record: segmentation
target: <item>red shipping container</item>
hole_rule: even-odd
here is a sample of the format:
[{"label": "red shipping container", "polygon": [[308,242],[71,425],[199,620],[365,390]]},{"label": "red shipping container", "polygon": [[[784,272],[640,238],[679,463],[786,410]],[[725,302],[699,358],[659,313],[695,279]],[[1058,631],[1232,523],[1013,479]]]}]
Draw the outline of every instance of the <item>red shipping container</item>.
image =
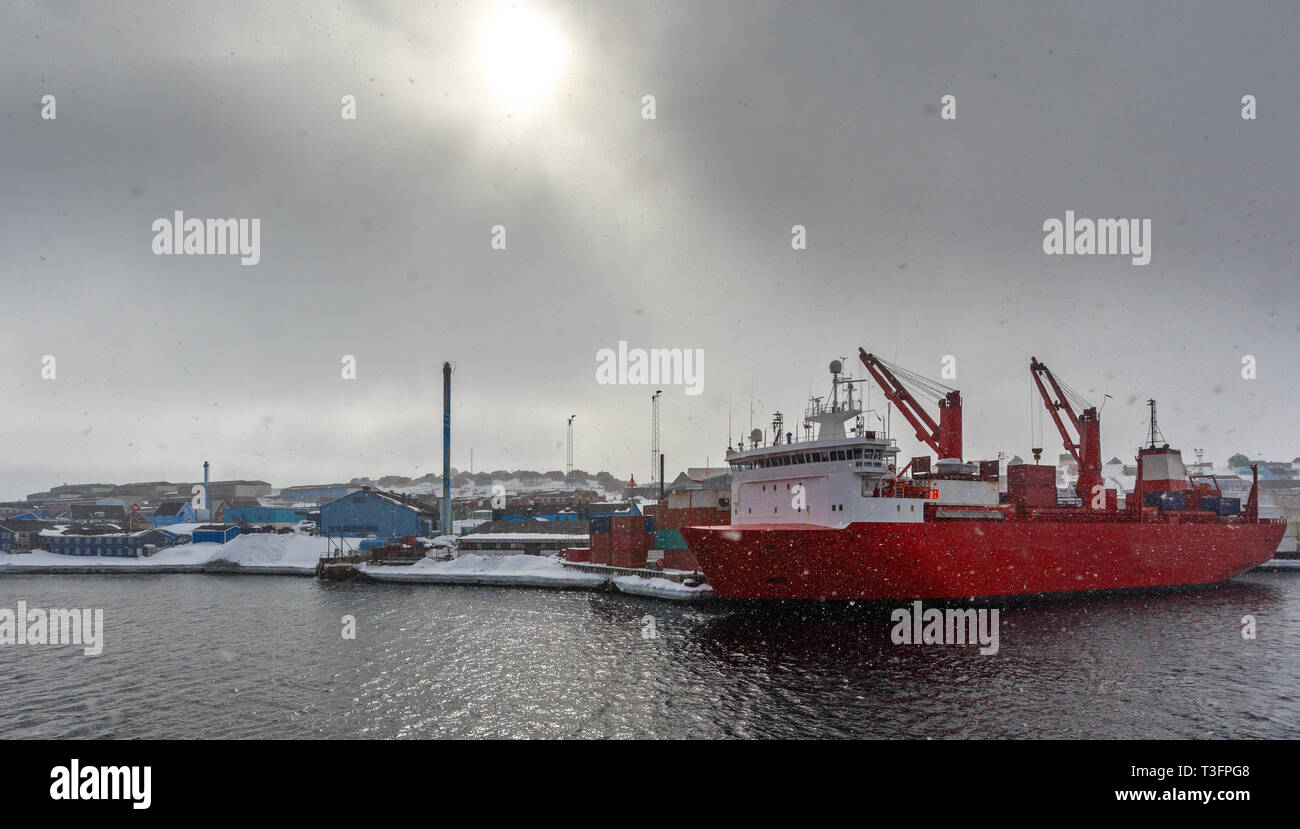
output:
[{"label": "red shipping container", "polygon": [[607,565],[611,564],[611,553],[608,549],[602,550],[598,550],[592,547],[590,561],[594,564],[602,564]]},{"label": "red shipping container", "polygon": [[616,535],[645,532],[645,520],[644,516],[611,516],[610,520],[612,533]]},{"label": "red shipping container", "polygon": [[1056,477],[1056,467],[1048,465],[1022,464],[1016,464],[1007,466],[1007,477],[1009,490],[1019,484],[1037,485],[1041,486],[1048,485],[1055,487]]},{"label": "red shipping container", "polygon": [[679,511],[682,515],[677,526],[661,526],[657,523],[655,528],[670,529],[679,529],[683,526],[707,526],[730,525],[730,510],[713,507],[694,507],[689,509]]},{"label": "red shipping container", "polygon": [[609,548],[614,552],[632,552],[647,553],[651,548],[651,542],[652,536],[644,533],[638,535],[612,535]]},{"label": "red shipping container", "polygon": [[609,552],[611,548],[611,535],[603,533],[594,533],[589,536],[589,545],[591,550],[595,552]]},{"label": "red shipping container", "polygon": [[663,567],[670,569],[679,570],[698,571],[700,567],[698,562],[692,554],[686,550],[664,550]]},{"label": "red shipping container", "polygon": [[586,562],[590,561],[591,555],[591,551],[586,548],[569,548],[564,551],[563,556],[565,560],[573,562]]},{"label": "red shipping container", "polygon": [[612,554],[612,566],[630,568],[643,568],[646,564],[646,554],[642,551],[638,552],[634,551],[614,551]]},{"label": "red shipping container", "polygon": [[1032,485],[1034,486],[1024,486],[1010,491],[1009,496],[1013,503],[1022,507],[1057,507],[1057,491],[1054,485],[1050,486]]}]

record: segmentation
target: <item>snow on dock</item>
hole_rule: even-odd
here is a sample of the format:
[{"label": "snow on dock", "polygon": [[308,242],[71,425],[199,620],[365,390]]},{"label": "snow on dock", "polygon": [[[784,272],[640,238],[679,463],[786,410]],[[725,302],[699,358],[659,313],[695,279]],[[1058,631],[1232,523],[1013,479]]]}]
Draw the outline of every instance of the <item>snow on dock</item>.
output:
[{"label": "snow on dock", "polygon": [[[688,586],[672,578],[686,575],[670,571],[650,576],[623,569],[592,566],[564,566],[559,556],[503,555],[479,555],[467,553],[447,562],[426,558],[404,565],[364,562],[337,565],[371,581],[599,590],[613,587],[626,594],[686,602],[715,596],[707,584]],[[0,575],[37,574],[224,573],[315,576],[323,551],[321,538],[294,533],[240,535],[223,545],[214,543],[186,544],[161,549],[152,557],[131,558],[61,555],[42,550],[19,554],[0,554]]]},{"label": "snow on dock", "polygon": [[472,554],[463,554],[454,560],[436,561],[427,558],[407,566],[379,565],[368,563],[358,565],[357,570],[365,576],[377,581],[394,581],[445,584],[465,584],[564,588],[599,588],[609,580],[603,575],[573,571],[563,567],[556,556],[547,557],[523,555],[486,556]]},{"label": "snow on dock", "polygon": [[689,585],[663,577],[646,578],[639,576],[616,576],[611,579],[615,587],[622,592],[633,595],[680,601],[696,601],[714,598],[715,593],[707,583]]},{"label": "snow on dock", "polygon": [[152,557],[129,558],[63,555],[41,550],[18,554],[0,554],[0,574],[21,574],[188,573],[251,573],[271,575],[314,575],[324,542],[319,538],[295,533],[239,535],[225,544],[210,543],[186,544],[161,549]]},{"label": "snow on dock", "polygon": [[[588,565],[565,565],[558,556],[502,555],[479,555],[466,553],[450,561],[436,561],[427,558],[410,565],[357,564],[354,569],[364,577],[377,581],[443,584],[461,584],[579,589],[600,589],[612,586],[623,593],[667,600],[690,601],[713,598],[715,594],[707,584],[687,585],[657,574],[652,577],[632,574],[625,568],[613,568]],[[668,576],[687,575],[669,571]]]}]

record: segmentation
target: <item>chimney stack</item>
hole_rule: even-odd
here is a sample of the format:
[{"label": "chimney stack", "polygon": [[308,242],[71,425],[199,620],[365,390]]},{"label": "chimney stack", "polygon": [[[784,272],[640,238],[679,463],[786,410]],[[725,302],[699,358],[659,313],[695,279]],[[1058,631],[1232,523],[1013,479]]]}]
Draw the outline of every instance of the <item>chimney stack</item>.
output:
[{"label": "chimney stack", "polygon": [[443,497],[440,514],[440,530],[443,535],[453,534],[451,506],[450,451],[451,418],[450,413],[451,379],[452,368],[450,362],[444,362],[442,369],[443,380]]},{"label": "chimney stack", "polygon": [[202,515],[198,516],[201,520],[207,521],[210,517],[211,504],[210,497],[209,474],[209,462],[205,460],[203,464],[203,502]]}]

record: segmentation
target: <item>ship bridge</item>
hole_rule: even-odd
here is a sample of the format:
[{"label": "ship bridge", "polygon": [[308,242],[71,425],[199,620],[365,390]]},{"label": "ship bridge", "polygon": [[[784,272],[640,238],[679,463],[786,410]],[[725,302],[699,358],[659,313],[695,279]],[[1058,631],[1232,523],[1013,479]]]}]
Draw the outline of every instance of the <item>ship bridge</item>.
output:
[{"label": "ship bridge", "polygon": [[898,448],[895,440],[882,432],[864,429],[864,411],[856,399],[854,385],[866,381],[841,378],[841,361],[831,362],[833,381],[830,396],[811,398],[803,416],[802,435],[786,430],[782,413],[774,413],[770,436],[755,428],[749,437],[749,446],[729,447],[726,458],[733,471],[732,490],[732,524],[798,523],[837,527],[863,521],[890,522],[924,520],[923,499],[894,497],[885,493],[893,491]]}]

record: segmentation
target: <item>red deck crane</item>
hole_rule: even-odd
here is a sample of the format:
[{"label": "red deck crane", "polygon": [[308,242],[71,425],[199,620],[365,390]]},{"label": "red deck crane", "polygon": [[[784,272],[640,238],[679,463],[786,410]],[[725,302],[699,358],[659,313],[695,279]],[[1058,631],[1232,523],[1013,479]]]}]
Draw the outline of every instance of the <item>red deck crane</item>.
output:
[{"label": "red deck crane", "polygon": [[[885,362],[860,347],[859,352],[860,359],[887,397],[902,413],[914,429],[917,437],[937,453],[939,459],[962,459],[962,404],[960,392]],[[900,374],[938,400],[939,422],[935,422],[898,378]]]},{"label": "red deck crane", "polygon": [[[1031,374],[1047,409],[1062,437],[1064,447],[1074,459],[1079,469],[1079,474],[1075,489],[1085,506],[1091,506],[1095,487],[1103,485],[1101,470],[1100,421],[1096,407],[1088,406],[1083,397],[1056,378],[1046,365],[1031,357]],[[1079,438],[1074,439],[1059,414],[1064,411]],[[1051,390],[1050,394],[1044,383],[1044,377]],[[1075,405],[1081,410],[1076,413]]]}]

